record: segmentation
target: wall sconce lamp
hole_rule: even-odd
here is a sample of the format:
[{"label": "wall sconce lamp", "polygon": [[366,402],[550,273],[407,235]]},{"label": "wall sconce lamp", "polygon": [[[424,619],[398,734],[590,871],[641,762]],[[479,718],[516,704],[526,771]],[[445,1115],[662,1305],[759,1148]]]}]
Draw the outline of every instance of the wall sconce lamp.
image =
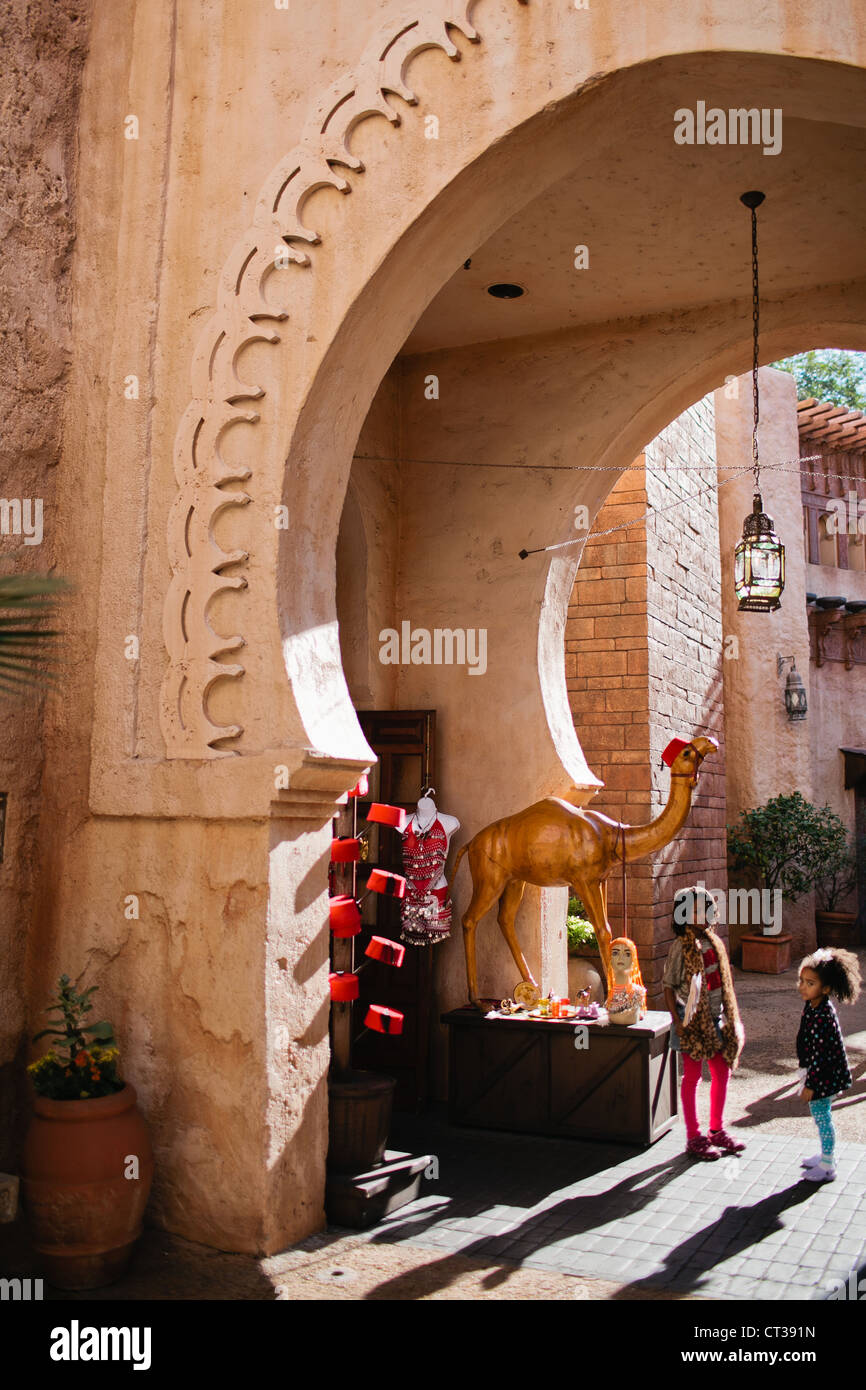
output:
[{"label": "wall sconce lamp", "polygon": [[791,661],[791,668],[787,676],[784,697],[788,720],[792,722],[806,718],[808,708],[806,691],[801,677],[795,666],[795,660],[793,656],[788,657],[777,654],[777,677],[781,675],[787,661]]}]

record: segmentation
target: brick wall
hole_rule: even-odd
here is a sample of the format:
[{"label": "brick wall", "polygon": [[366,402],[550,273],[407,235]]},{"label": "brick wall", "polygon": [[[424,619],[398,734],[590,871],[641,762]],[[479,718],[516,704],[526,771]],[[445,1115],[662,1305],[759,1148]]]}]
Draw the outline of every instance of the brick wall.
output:
[{"label": "brick wall", "polygon": [[[605,783],[591,807],[625,823],[646,823],[661,814],[671,781],[660,754],[672,737],[706,734],[719,741],[719,755],[706,758],[687,822],[674,842],[628,868],[628,929],[638,948],[651,1003],[661,1004],[661,977],[669,944],[672,897],[678,888],[701,879],[711,888],[726,888],[721,602],[718,522],[715,492],[706,493],[667,512],[662,509],[715,483],[715,442],[712,397],[705,398],[672,423],[619,480],[595,521],[573,591],[566,630],[566,675],[575,726],[590,767]],[[608,882],[609,917],[615,932],[621,928],[621,879],[615,871]],[[655,514],[650,521],[604,536],[603,531],[641,517],[650,507]]]}]

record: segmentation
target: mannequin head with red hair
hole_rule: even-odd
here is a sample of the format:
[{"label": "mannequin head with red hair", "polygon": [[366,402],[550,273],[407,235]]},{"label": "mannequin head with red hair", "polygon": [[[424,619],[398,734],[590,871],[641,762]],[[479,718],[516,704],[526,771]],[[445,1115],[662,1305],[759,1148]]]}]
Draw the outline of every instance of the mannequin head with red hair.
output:
[{"label": "mannequin head with red hair", "polygon": [[611,958],[614,980],[616,984],[627,984],[632,988],[637,987],[644,990],[636,947],[633,941],[626,937],[619,937],[611,940]]}]

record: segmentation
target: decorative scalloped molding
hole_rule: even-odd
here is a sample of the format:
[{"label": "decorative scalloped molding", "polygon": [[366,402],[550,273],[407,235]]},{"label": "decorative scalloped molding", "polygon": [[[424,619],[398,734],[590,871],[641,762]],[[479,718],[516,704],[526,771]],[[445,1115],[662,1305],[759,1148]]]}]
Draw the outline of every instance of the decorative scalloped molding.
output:
[{"label": "decorative scalloped molding", "polygon": [[425,16],[409,20],[368,44],[356,77],[336,83],[319,104],[299,144],[273,168],[260,191],[252,224],[230,252],[219,280],[216,311],[203,330],[195,350],[191,372],[193,397],[181,420],[175,440],[174,467],[178,490],[170,509],[167,531],[171,578],[163,611],[163,634],[170,661],[161,689],[160,718],[168,758],[205,759],[232,756],[236,750],[213,745],[240,737],[241,725],[218,725],[209,718],[207,703],[214,681],[242,676],[244,666],[219,660],[245,646],[243,635],[224,637],[213,631],[207,613],[216,594],[247,587],[244,577],[223,572],[249,558],[244,550],[224,551],[214,539],[213,524],[221,511],[250,502],[247,492],[223,488],[249,479],[251,470],[230,465],[221,457],[220,444],[228,428],[239,424],[254,425],[261,416],[248,405],[266,395],[262,387],[239,379],[237,363],[241,351],[256,340],[276,344],[281,338],[273,325],[288,318],[288,310],[276,312],[264,299],[264,282],[274,269],[274,246],[283,241],[290,262],[310,267],[311,257],[295,243],[314,245],[322,239],[301,222],[302,203],[314,190],[328,186],[346,194],[352,187],[335,166],[361,174],[365,165],[349,150],[349,137],[362,121],[379,115],[398,127],[402,118],[389,102],[389,93],[415,106],[418,99],[405,80],[409,64],[423,49],[440,48],[454,62],[461,57],[448,32],[453,27],[475,44],[481,40],[469,17],[476,0],[437,0]]}]

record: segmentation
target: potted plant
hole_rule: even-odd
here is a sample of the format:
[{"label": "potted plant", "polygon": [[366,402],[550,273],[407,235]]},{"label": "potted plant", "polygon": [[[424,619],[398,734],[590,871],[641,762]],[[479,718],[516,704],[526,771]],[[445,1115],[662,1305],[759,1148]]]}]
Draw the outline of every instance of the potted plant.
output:
[{"label": "potted plant", "polygon": [[[828,805],[819,809],[797,791],[768,800],[765,805],[740,812],[740,824],[727,826],[727,842],[733,869],[758,875],[760,890],[772,893],[780,889],[784,901],[794,902],[816,887],[824,873],[827,855],[841,833],[845,837],[844,825]],[[790,966],[791,935],[784,933],[770,935],[745,933],[740,939],[743,969],[779,973]]]},{"label": "potted plant", "polygon": [[566,921],[568,950],[568,990],[570,999],[575,999],[579,990],[593,988],[598,1004],[604,1001],[603,971],[600,953],[593,927],[586,914],[586,909],[578,897],[570,896]]},{"label": "potted plant", "polygon": [[599,955],[599,948],[593,927],[587,916],[585,907],[578,897],[570,895],[566,920],[569,957]]},{"label": "potted plant", "polygon": [[[822,877],[816,882],[816,895],[819,905],[815,912],[817,940],[820,947],[856,948],[858,941],[858,916],[856,912],[841,910],[841,906],[858,885],[858,841],[848,841],[843,824],[839,821],[838,831],[828,841],[824,857]],[[866,837],[862,837],[859,843],[859,854],[866,854]]]},{"label": "potted plant", "polygon": [[136,1105],[136,1090],[118,1075],[118,1051],[110,1022],[87,1023],[96,985],[78,993],[64,974],[48,1012],[59,1015],[33,1039],[53,1038],[51,1048],[27,1068],[35,1093],[34,1116],[25,1141],[22,1186],[23,1203],[31,1224],[35,1249],[42,1256],[48,1281],[62,1289],[89,1289],[111,1283],[123,1273],[139,1233],[153,1175],[153,1159],[147,1126]]}]

